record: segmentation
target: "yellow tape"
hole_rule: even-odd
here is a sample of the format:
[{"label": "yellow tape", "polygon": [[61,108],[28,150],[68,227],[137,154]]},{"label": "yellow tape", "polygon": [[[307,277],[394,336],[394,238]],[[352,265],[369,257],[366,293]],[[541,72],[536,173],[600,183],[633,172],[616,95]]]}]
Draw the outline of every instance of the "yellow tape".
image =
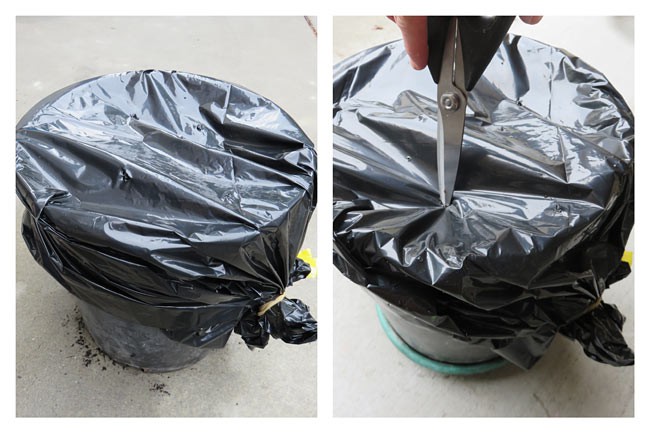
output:
[{"label": "yellow tape", "polygon": [[311,271],[307,278],[316,278],[317,273],[316,258],[312,256],[311,249],[307,248],[300,251],[297,257],[301,259],[305,262],[309,264],[311,268]]},{"label": "yellow tape", "polygon": [[633,252],[631,251],[624,251],[624,253],[622,259],[620,259],[624,262],[626,262],[631,266],[632,266],[633,256]]}]

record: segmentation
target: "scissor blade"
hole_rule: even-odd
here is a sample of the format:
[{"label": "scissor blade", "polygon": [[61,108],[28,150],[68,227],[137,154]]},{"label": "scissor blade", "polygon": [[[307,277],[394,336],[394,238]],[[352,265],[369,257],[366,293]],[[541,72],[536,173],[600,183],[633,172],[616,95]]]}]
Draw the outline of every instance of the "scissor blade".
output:
[{"label": "scissor blade", "polygon": [[[441,202],[446,206],[450,205],[452,199],[461,152],[464,129],[466,101],[466,95],[464,91],[464,79],[461,43],[457,25],[457,18],[452,18],[450,23],[443,53],[440,79],[438,85],[438,127],[437,160],[439,189]],[[446,108],[445,98],[453,98],[453,108]]]},{"label": "scissor blade", "polygon": [[465,109],[465,104],[461,103],[457,112],[452,114],[443,113],[438,124],[438,139],[437,154],[438,178],[441,200],[445,206],[449,206],[453,195],[458,169],[463,137]]},{"label": "scissor blade", "polygon": [[447,205],[445,179],[445,149],[444,128],[444,124],[441,118],[443,116],[439,110],[439,116],[437,126],[437,164],[438,186],[440,200],[446,207]]}]

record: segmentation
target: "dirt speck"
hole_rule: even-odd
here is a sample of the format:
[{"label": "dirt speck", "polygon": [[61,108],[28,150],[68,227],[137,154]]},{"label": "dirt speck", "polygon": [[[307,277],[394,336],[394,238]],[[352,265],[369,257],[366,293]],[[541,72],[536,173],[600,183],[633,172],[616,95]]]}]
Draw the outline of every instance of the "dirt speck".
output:
[{"label": "dirt speck", "polygon": [[128,368],[114,361],[100,349],[88,335],[85,325],[78,307],[75,307],[73,315],[66,324],[72,321],[76,322],[76,333],[74,336],[75,340],[71,347],[77,346],[80,350],[80,354],[82,365],[85,367],[90,367],[94,365],[101,367],[101,371],[107,371],[110,365],[121,367],[124,369]]},{"label": "dirt speck", "polygon": [[158,383],[156,382],[150,387],[150,391],[162,393],[161,394],[171,395],[170,394],[165,388],[166,388],[166,384],[162,383]]}]

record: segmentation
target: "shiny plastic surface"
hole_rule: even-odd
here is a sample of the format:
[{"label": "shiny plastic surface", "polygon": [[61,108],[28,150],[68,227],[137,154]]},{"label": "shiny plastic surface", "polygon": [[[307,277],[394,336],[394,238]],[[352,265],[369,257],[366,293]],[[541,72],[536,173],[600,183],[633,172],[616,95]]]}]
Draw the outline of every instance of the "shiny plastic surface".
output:
[{"label": "shiny plastic surface", "polygon": [[286,298],[261,317],[256,316],[260,306],[282,294],[287,286],[309,274],[309,266],[296,258],[316,202],[316,155],[313,144],[292,119],[270,100],[236,85],[193,74],[150,70],[103,76],[72,85],[44,99],[22,118],[16,129],[16,192],[27,209],[23,219],[23,236],[34,258],[71,293],[115,316],[164,330],[170,338],[196,347],[208,347],[235,329],[250,346],[263,347],[268,339],[259,337],[269,333],[293,344],[316,340],[316,323],[303,303]]},{"label": "shiny plastic surface", "polygon": [[579,341],[588,357],[614,365],[632,365],[635,357],[621,334],[623,315],[600,299],[607,288],[629,274],[629,266],[620,261],[633,224],[634,116],[620,95],[601,73],[567,52],[523,37],[509,34],[469,97],[462,154],[452,202],[446,209],[439,200],[436,164],[436,86],[427,71],[413,71],[400,41],[371,48],[339,63],[334,70],[334,260],[337,267],[353,281],[366,287],[379,303],[409,321],[426,323],[460,340],[480,344],[522,368],[529,368],[539,359],[558,332]]}]

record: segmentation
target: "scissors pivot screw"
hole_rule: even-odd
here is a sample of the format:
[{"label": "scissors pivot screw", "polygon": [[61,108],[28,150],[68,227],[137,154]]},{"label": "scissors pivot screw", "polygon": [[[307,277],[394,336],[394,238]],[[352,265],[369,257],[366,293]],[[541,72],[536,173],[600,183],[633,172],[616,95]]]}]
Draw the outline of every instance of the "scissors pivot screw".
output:
[{"label": "scissors pivot screw", "polygon": [[459,106],[460,102],[458,96],[453,93],[449,92],[447,93],[443,93],[441,97],[441,104],[443,108],[447,111],[453,112],[457,110]]}]

